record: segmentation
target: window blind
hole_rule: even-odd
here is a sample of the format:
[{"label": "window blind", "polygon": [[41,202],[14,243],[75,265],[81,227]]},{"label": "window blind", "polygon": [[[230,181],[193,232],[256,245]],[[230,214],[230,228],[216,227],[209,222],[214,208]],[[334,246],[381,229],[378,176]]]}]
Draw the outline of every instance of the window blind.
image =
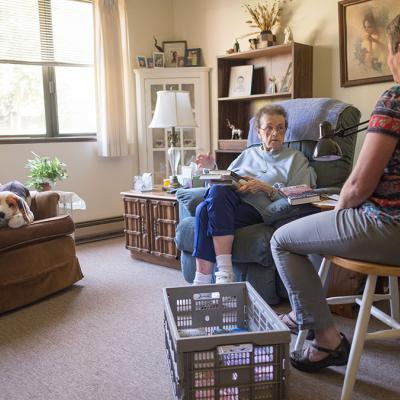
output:
[{"label": "window blind", "polygon": [[0,62],[19,62],[23,63],[57,65],[72,64],[89,65],[93,64],[93,12],[91,0],[0,0]]}]

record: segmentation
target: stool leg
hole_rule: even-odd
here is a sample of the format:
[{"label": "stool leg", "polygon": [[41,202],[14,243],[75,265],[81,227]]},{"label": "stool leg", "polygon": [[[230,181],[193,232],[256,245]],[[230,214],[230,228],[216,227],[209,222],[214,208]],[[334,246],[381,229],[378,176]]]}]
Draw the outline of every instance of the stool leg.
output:
[{"label": "stool leg", "polygon": [[377,277],[376,275],[368,275],[360,309],[356,324],[347,367],[342,391],[341,400],[351,400],[354,386],[362,352],[367,332],[369,319],[370,319],[370,313],[374,295],[376,285]]},{"label": "stool leg", "polygon": [[400,322],[399,301],[399,296],[398,277],[396,276],[389,276],[389,292],[391,297],[390,300],[391,317],[396,320]]},{"label": "stool leg", "polygon": [[[323,258],[323,259],[320,266],[318,274],[321,280],[322,285],[324,285],[326,280],[328,276],[331,263],[331,261],[326,258]],[[298,335],[296,341],[294,348],[294,352],[298,352],[302,351],[307,335],[308,330],[301,330]]]}]

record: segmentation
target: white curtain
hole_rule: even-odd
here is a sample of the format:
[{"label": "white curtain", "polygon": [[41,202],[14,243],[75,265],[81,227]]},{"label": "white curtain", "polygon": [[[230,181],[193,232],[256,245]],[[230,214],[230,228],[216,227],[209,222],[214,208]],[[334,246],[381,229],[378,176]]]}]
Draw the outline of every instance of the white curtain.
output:
[{"label": "white curtain", "polygon": [[134,120],[135,116],[133,95],[132,74],[129,61],[128,34],[126,21],[125,0],[94,0],[95,60],[96,79],[97,135],[99,155],[106,157],[124,156],[135,153],[135,143]]}]

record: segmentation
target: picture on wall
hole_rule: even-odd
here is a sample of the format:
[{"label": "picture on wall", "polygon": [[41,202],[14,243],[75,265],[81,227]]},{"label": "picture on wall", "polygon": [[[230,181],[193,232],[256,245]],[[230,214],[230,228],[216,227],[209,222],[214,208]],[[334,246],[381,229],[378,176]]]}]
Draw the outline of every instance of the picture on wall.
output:
[{"label": "picture on wall", "polygon": [[164,41],[163,44],[163,48],[165,56],[165,67],[177,67],[178,63],[178,58],[181,57],[185,57],[186,49],[187,46],[186,41]]},{"label": "picture on wall", "polygon": [[395,16],[398,12],[398,0],[343,0],[338,3],[339,19],[341,86],[343,87],[390,81],[393,79],[386,62],[388,51],[385,30],[387,25]]},{"label": "picture on wall", "polygon": [[241,66],[232,66],[230,71],[229,90],[229,97],[243,96],[247,96],[251,94],[252,79],[253,73],[253,65],[243,65]]}]

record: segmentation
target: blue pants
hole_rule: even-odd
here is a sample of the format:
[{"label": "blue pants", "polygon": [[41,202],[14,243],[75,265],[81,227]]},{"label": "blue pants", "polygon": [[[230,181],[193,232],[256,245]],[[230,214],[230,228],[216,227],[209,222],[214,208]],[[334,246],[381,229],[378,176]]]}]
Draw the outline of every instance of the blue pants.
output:
[{"label": "blue pants", "polygon": [[232,187],[227,185],[213,185],[207,192],[205,196],[205,200],[197,206],[195,217],[195,227],[194,246],[193,257],[200,258],[215,263],[216,259],[212,236],[218,236],[233,235],[235,230],[242,227],[263,222],[262,218],[258,211],[250,205],[241,201],[240,197]]}]

